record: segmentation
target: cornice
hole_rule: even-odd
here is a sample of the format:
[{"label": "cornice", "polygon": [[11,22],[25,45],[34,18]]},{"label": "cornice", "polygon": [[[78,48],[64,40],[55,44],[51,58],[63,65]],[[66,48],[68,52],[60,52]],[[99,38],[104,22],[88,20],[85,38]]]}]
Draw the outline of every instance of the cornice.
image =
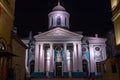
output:
[{"label": "cornice", "polygon": [[0,1],[0,4],[4,11],[9,15],[11,19],[14,19],[14,16],[12,12],[3,1]]},{"label": "cornice", "polygon": [[115,9],[113,11],[113,15],[112,20],[115,21],[120,15],[120,2],[119,2]]}]

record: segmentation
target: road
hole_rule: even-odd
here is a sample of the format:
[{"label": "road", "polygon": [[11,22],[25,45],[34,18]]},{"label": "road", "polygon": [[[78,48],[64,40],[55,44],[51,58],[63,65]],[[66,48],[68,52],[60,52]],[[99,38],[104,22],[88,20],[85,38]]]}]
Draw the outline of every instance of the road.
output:
[{"label": "road", "polygon": [[104,80],[102,79],[93,79],[81,78],[33,78],[30,80]]}]

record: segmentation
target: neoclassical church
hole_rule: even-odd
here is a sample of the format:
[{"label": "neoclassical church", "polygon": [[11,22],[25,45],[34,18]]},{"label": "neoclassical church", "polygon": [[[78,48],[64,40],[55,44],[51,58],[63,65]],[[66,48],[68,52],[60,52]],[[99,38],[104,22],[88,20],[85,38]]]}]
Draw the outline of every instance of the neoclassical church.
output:
[{"label": "neoclassical church", "polygon": [[49,23],[49,27],[48,25],[49,30],[45,32],[39,34],[32,37],[30,35],[30,39],[28,40],[23,40],[24,42],[28,47],[28,48],[26,51],[26,59],[25,64],[26,70],[26,74],[33,77],[38,77],[49,76],[56,77],[54,76],[67,77],[71,77],[90,76],[102,75],[103,66],[105,66],[101,63],[106,60],[106,43],[105,45],[106,39],[104,38],[99,38],[97,34],[95,37],[86,37],[81,34],[83,33],[76,33],[69,30],[69,20],[70,14],[66,11],[64,7],[60,5],[60,2],[58,2],[58,5],[54,7],[50,13],[48,15]]}]

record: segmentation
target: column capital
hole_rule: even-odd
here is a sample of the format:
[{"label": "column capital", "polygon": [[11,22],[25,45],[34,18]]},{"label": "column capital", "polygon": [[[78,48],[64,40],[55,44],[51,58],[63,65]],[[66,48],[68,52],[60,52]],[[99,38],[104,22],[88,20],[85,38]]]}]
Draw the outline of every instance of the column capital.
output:
[{"label": "column capital", "polygon": [[43,45],[45,43],[39,42],[40,45]]},{"label": "column capital", "polygon": [[39,42],[35,42],[35,44],[39,44]]},{"label": "column capital", "polygon": [[93,44],[89,44],[89,47],[93,47]]},{"label": "column capital", "polygon": [[50,42],[50,43],[47,44],[52,45],[54,44]]},{"label": "column capital", "polygon": [[66,46],[68,43],[62,43]]},{"label": "column capital", "polygon": [[74,42],[73,41],[73,45],[76,45],[78,43]]}]

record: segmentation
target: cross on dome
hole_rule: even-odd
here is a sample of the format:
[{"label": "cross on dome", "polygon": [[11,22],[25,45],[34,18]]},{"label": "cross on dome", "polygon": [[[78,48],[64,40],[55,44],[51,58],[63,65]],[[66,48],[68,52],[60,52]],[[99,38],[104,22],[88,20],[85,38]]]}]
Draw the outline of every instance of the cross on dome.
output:
[{"label": "cross on dome", "polygon": [[58,0],[58,5],[53,8],[52,10],[55,11],[65,11],[65,8],[64,7],[60,5],[60,0]]},{"label": "cross on dome", "polygon": [[60,5],[60,0],[58,0],[58,5]]}]

